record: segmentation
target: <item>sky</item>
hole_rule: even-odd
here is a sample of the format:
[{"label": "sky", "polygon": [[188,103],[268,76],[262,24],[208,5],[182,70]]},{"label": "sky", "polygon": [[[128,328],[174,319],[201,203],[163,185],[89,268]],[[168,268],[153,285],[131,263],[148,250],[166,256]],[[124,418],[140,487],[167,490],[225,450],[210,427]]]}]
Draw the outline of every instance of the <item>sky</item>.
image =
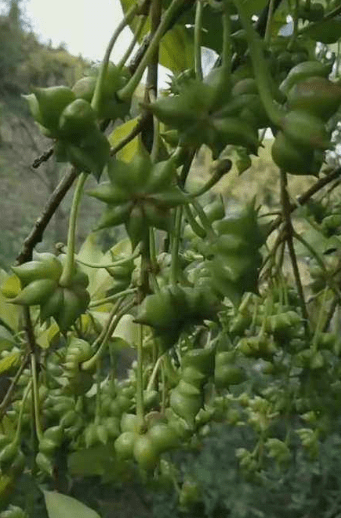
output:
[{"label": "sky", "polygon": [[[30,24],[33,30],[42,42],[47,42],[51,40],[53,47],[58,47],[61,43],[65,44],[68,51],[75,56],[81,55],[85,58],[95,61],[102,61],[108,43],[115,29],[123,17],[120,0],[26,0],[23,2],[25,18]],[[128,27],[121,34],[111,54],[111,60],[117,63],[124,53],[132,38],[132,33]],[[168,71],[160,65],[159,70],[159,86],[163,87],[168,81]]]},{"label": "sky", "polygon": [[[48,42],[51,38],[53,46],[57,46],[61,43],[65,43],[68,51],[76,56],[80,54],[84,57],[95,61],[103,58],[106,46],[114,30],[122,18],[122,11],[119,0],[25,0],[25,14],[33,29],[40,37],[41,41]],[[122,55],[130,40],[131,32],[127,28],[122,34],[112,54],[113,60],[117,61]]]}]

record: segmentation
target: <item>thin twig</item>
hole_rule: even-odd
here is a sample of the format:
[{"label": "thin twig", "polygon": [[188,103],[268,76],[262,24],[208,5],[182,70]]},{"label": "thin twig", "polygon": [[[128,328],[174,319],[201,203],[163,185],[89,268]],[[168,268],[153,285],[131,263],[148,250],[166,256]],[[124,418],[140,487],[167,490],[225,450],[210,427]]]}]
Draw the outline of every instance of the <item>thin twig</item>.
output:
[{"label": "thin twig", "polygon": [[114,146],[111,148],[110,152],[111,156],[113,156],[121,150],[139,134],[145,126],[147,122],[149,114],[145,111],[140,117],[137,123],[128,135],[127,135]]},{"label": "thin twig", "polygon": [[335,183],[330,186],[323,195],[323,198],[330,195],[332,192],[334,190],[339,186],[341,185],[341,180],[339,179],[335,181]]},{"label": "thin twig", "polygon": [[33,168],[35,169],[39,168],[41,164],[49,160],[49,158],[53,155],[54,151],[54,147],[52,147],[46,151],[39,157],[35,159],[32,165]]},{"label": "thin twig", "polygon": [[[299,205],[303,205],[315,194],[324,187],[337,178],[341,175],[341,167],[339,167],[333,170],[324,177],[320,179],[303,194],[297,198],[297,202]],[[292,203],[292,211],[297,207]]]},{"label": "thin twig", "polygon": [[[306,204],[312,197],[315,194],[323,188],[341,175],[341,167],[339,167],[333,170],[324,177],[320,179],[304,193],[297,197],[296,203],[289,204],[290,214],[299,207]],[[272,222],[268,235],[270,235],[273,231],[277,229],[283,220],[283,216],[281,215]]]}]

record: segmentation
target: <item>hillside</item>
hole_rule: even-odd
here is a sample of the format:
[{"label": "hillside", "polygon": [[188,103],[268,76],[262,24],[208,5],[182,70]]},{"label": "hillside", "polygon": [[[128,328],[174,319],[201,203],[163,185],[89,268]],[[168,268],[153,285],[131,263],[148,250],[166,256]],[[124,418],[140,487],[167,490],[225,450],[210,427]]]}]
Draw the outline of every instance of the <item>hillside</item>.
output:
[{"label": "hillside", "polygon": [[[32,168],[32,162],[51,146],[51,142],[40,134],[28,110],[27,104],[21,95],[30,93],[34,86],[44,87],[63,84],[72,85],[81,77],[90,64],[81,58],[70,55],[63,47],[55,48],[41,44],[35,34],[29,30],[22,19],[16,2],[12,2],[12,6],[6,15],[0,16],[0,192],[2,217],[0,221],[0,266],[6,268],[14,261],[22,242],[37,218],[49,194],[53,191],[65,169],[65,165],[57,164],[51,159],[37,169]],[[67,197],[46,233],[44,246],[48,247],[55,241],[66,241],[66,218],[69,201]],[[83,207],[87,214],[93,214],[92,201],[86,198]],[[93,225],[94,218],[88,217],[85,224]]]}]

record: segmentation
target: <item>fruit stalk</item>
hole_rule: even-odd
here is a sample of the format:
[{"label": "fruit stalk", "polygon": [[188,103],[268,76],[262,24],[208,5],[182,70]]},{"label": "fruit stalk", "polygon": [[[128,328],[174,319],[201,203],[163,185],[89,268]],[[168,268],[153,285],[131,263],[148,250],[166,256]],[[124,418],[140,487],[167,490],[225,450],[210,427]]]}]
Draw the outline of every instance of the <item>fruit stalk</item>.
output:
[{"label": "fruit stalk", "polygon": [[126,101],[131,97],[139,83],[145,70],[154,54],[161,40],[169,26],[172,20],[174,15],[183,4],[185,0],[173,0],[167,11],[166,11],[158,28],[144,56],[136,70],[133,76],[125,86],[125,87],[120,90],[117,95],[122,101]]},{"label": "fruit stalk", "polygon": [[181,206],[176,208],[175,213],[175,226],[174,233],[172,241],[171,260],[171,281],[174,286],[176,285],[178,281],[179,259],[179,251],[181,232],[182,219],[183,211],[183,207]]},{"label": "fruit stalk", "polygon": [[68,238],[67,250],[66,259],[62,274],[59,281],[60,286],[64,287],[68,286],[71,280],[73,274],[74,264],[75,238],[76,238],[76,227],[78,212],[79,207],[85,183],[88,176],[86,173],[81,173],[79,177],[77,182],[71,209],[70,217],[69,221]]},{"label": "fruit stalk", "polygon": [[202,0],[197,0],[195,19],[194,38],[194,47],[195,51],[194,56],[194,65],[196,78],[202,82],[203,77],[202,64],[201,57],[202,59],[201,52],[201,42],[202,24],[203,8],[203,4]]},{"label": "fruit stalk", "polygon": [[108,45],[102,62],[99,74],[97,80],[93,96],[91,103],[92,108],[97,112],[99,111],[100,107],[102,92],[105,77],[111,53],[116,42],[119,36],[123,30],[132,20],[137,12],[139,8],[139,4],[135,2],[131,7],[126,14],[114,32],[110,41]]},{"label": "fruit stalk", "polygon": [[43,435],[40,419],[39,410],[39,400],[38,385],[38,381],[36,363],[36,357],[33,352],[31,355],[31,367],[33,387],[33,393],[34,411],[35,425],[36,433],[39,443],[42,439]]},{"label": "fruit stalk", "polygon": [[139,18],[138,23],[131,41],[120,61],[118,62],[117,67],[118,69],[122,69],[132,52],[142,33],[143,28],[147,18],[147,16],[143,14]]}]

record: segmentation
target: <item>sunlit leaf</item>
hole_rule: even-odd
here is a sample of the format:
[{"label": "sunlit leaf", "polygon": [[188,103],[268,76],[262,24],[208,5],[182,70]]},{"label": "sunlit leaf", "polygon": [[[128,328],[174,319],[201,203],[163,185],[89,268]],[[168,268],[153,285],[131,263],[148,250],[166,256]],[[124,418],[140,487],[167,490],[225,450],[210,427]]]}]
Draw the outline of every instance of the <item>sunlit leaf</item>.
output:
[{"label": "sunlit leaf", "polygon": [[14,367],[18,366],[20,361],[21,354],[19,352],[15,352],[6,356],[6,357],[0,360],[0,374],[2,374],[9,371]]},{"label": "sunlit leaf", "polygon": [[54,323],[46,329],[42,330],[40,334],[38,332],[36,339],[37,344],[42,348],[45,349],[49,348],[52,341],[56,336],[59,332],[59,326],[55,323]]},{"label": "sunlit leaf", "polygon": [[[138,122],[137,118],[128,121],[113,130],[113,131],[109,137],[109,141],[111,146],[115,147],[123,138],[127,137],[136,126]],[[138,151],[138,137],[135,137],[121,150],[117,152],[116,157],[121,160],[129,163]]]},{"label": "sunlit leaf", "polygon": [[115,256],[125,255],[129,255],[132,253],[131,246],[131,242],[129,238],[124,238],[126,239],[123,239],[117,243],[110,249],[110,253],[112,254],[113,258],[115,258]]},{"label": "sunlit leaf", "polygon": [[20,281],[18,277],[14,274],[12,274],[7,277],[6,281],[2,284],[1,289],[2,294],[6,297],[9,298],[14,298],[20,292],[21,288]]}]

